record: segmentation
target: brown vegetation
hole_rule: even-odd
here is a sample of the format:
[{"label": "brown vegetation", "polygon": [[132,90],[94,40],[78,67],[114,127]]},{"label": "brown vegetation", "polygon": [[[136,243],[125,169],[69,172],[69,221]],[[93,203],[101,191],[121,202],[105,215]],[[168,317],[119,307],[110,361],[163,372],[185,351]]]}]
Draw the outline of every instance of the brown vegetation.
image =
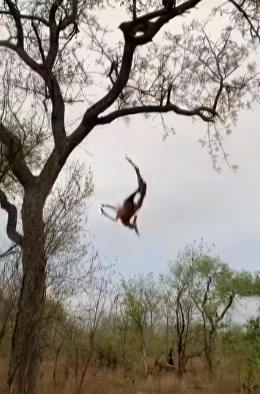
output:
[{"label": "brown vegetation", "polygon": [[[239,382],[235,375],[233,370],[225,367],[221,367],[217,370],[213,380],[209,381],[206,371],[201,360],[196,360],[193,364],[194,372],[188,371],[180,382],[177,375],[161,371],[157,374],[149,375],[146,380],[139,371],[127,371],[120,367],[113,371],[94,368],[88,371],[81,392],[83,394],[118,394],[122,393],[135,394],[176,394],[180,393],[185,394],[223,394],[248,393],[248,391],[239,386]],[[76,383],[73,377],[73,370],[69,375],[69,380],[65,379],[65,362],[60,362],[58,367],[57,380],[56,385],[53,381],[53,361],[43,363],[40,376],[38,381],[39,387],[39,394],[71,394],[75,392]],[[6,393],[7,388],[6,377],[8,367],[7,361],[3,356],[0,361],[0,394]],[[259,394],[260,391],[256,386],[252,393]]]},{"label": "brown vegetation", "polygon": [[[88,263],[84,253],[82,270],[78,261],[77,272],[72,271],[74,258],[54,266],[51,262],[48,271],[48,295],[45,307],[39,346],[41,361],[38,383],[39,393],[69,393],[73,394],[96,393],[190,393],[196,392],[215,393],[226,391],[253,394],[258,387],[260,380],[259,358],[260,354],[260,316],[249,319],[244,326],[235,324],[228,314],[231,307],[237,305],[238,301],[251,295],[259,296],[260,284],[258,273],[241,272],[232,270],[218,258],[210,256],[211,251],[202,244],[187,246],[178,253],[174,262],[169,262],[166,272],[157,279],[152,274],[136,276],[123,280],[115,287],[112,280],[114,272],[112,263],[105,265],[97,254]],[[6,381],[10,379],[10,347],[21,280],[18,255],[2,260],[0,304],[0,330],[1,334],[0,355],[1,392],[8,389]],[[65,300],[75,297],[73,305],[69,307]],[[66,276],[70,273],[68,287]]]}]

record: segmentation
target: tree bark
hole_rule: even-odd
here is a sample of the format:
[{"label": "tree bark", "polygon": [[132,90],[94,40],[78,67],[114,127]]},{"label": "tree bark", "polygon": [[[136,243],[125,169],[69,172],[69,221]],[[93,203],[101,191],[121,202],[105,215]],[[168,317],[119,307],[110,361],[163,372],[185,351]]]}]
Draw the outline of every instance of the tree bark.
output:
[{"label": "tree bark", "polygon": [[9,373],[9,380],[10,394],[37,394],[37,378],[40,366],[41,348],[40,340],[45,302],[46,262],[44,246],[45,242],[43,215],[43,207],[44,203],[40,192],[34,188],[25,192],[22,210],[22,217],[24,240],[22,246],[22,255],[23,277],[12,340],[12,344]]}]

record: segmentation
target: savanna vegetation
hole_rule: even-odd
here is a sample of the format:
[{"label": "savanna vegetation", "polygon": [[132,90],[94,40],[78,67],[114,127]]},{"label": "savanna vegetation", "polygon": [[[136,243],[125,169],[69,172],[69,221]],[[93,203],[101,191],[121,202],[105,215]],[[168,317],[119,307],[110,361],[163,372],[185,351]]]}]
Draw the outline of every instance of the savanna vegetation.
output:
[{"label": "savanna vegetation", "polygon": [[[240,111],[250,109],[259,102],[259,66],[256,61],[259,42],[259,0],[228,1],[224,4],[216,3],[205,21],[193,20],[175,31],[174,21],[190,14],[199,17],[196,8],[210,7],[206,0],[166,1],[162,2],[131,0],[112,2],[77,0],[0,0],[0,108],[0,201],[10,245],[1,245],[1,293],[2,301],[0,338],[2,355],[8,366],[8,391],[13,394],[35,394],[44,380],[47,393],[58,385],[58,392],[86,390],[90,392],[93,387],[87,380],[93,371],[124,368],[129,374],[134,373],[133,386],[139,373],[143,377],[163,371],[175,375],[179,390],[183,390],[184,376],[196,369],[193,365],[201,363],[204,378],[212,385],[217,371],[229,371],[227,376],[239,385],[236,389],[252,390],[257,388],[259,374],[258,339],[258,318],[252,318],[243,329],[227,321],[228,312],[243,298],[259,296],[258,274],[233,271],[203,247],[187,247],[168,268],[168,272],[157,280],[151,276],[123,279],[118,289],[111,288],[113,267],[105,262],[91,245],[91,240],[85,232],[84,212],[87,198],[93,194],[93,176],[82,163],[69,160],[72,153],[95,128],[139,114],[159,114],[164,135],[171,133],[173,121],[169,124],[165,114],[172,113],[173,119],[180,115],[201,121],[205,126],[205,138],[200,142],[208,148],[215,169],[219,171],[218,158],[221,154],[231,168],[223,141],[235,127]],[[123,18],[116,32],[104,24],[104,14]],[[171,348],[176,361],[166,368],[159,355]],[[149,358],[155,359],[154,368],[150,369]]]},{"label": "savanna vegetation", "polygon": [[[155,278],[152,273],[145,275],[135,275],[129,278],[121,278],[120,283],[115,283],[113,265],[92,251],[81,255],[76,270],[73,255],[64,256],[57,261],[50,259],[47,265],[47,296],[41,324],[42,329],[39,344],[41,367],[38,381],[39,392],[90,393],[142,392],[146,393],[197,392],[230,392],[253,393],[258,389],[260,376],[259,361],[260,320],[257,314],[241,325],[234,320],[234,313],[242,302],[249,304],[260,296],[260,274],[233,270],[212,252],[202,240],[179,251],[175,259],[168,262],[165,273]],[[22,281],[20,255],[14,255],[2,260],[1,281],[1,311],[0,344],[1,368],[4,390],[8,367],[10,344],[12,338]]]}]

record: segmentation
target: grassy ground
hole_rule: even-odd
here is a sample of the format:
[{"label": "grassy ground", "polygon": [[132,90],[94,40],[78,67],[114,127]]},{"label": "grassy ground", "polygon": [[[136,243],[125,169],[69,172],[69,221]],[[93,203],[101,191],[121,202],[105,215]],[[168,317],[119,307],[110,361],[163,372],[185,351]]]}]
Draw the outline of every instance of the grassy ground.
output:
[{"label": "grassy ground", "polygon": [[[108,372],[96,370],[89,371],[85,379],[82,389],[82,394],[118,394],[122,393],[135,394],[214,394],[234,394],[238,392],[239,384],[238,380],[232,372],[233,371],[221,370],[217,371],[213,381],[209,382],[204,368],[199,363],[194,366],[194,371],[186,373],[182,382],[180,384],[177,378],[169,373],[165,372],[158,375],[149,375],[148,379],[141,378],[141,374],[130,372],[126,372],[120,369],[113,372]],[[42,368],[41,376],[39,380],[39,394],[73,394],[75,391],[75,378],[72,370],[67,380],[64,377],[64,369],[61,364],[58,369],[56,386],[54,385],[52,376],[53,368],[52,363],[45,363]],[[7,386],[5,382],[8,365],[6,359],[0,359],[0,394],[6,393]],[[254,394],[260,394],[259,388]]]}]

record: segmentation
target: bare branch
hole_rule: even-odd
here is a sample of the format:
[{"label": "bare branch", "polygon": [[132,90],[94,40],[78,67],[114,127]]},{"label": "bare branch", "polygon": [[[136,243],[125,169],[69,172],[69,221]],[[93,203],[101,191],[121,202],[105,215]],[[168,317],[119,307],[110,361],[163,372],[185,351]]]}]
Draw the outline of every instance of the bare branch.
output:
[{"label": "bare branch", "polygon": [[18,233],[16,229],[17,223],[17,210],[14,204],[10,203],[7,198],[7,197],[4,192],[0,189],[0,202],[1,208],[5,210],[7,212],[8,216],[7,224],[6,228],[6,232],[10,240],[14,242],[17,246],[21,244],[23,240],[23,236],[19,233]]},{"label": "bare branch", "polygon": [[[143,113],[156,113],[156,112],[160,113],[173,112],[180,115],[189,116],[199,116],[203,120],[207,122],[213,122],[215,117],[218,116],[219,118],[217,111],[209,107],[203,106],[193,109],[194,110],[183,109],[174,104],[168,104],[164,106],[154,106],[150,105],[128,108],[121,109],[113,112],[105,116],[98,118],[97,124],[105,124],[110,123],[116,119],[123,116],[138,114]],[[209,116],[204,115],[203,112],[207,112],[211,115]]]},{"label": "bare branch", "polygon": [[27,165],[24,158],[21,142],[16,136],[12,133],[0,122],[0,142],[6,146],[6,157],[14,174],[23,187],[26,188],[34,179],[34,177]]}]

